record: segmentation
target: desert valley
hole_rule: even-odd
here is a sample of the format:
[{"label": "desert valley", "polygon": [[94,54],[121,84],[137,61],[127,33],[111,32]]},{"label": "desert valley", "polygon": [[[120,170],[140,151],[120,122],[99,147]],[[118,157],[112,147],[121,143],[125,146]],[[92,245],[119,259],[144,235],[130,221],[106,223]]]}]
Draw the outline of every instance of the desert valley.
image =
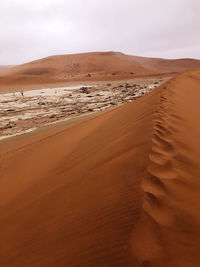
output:
[{"label": "desert valley", "polygon": [[137,99],[168,80],[177,73],[200,65],[200,61],[190,59],[170,60],[138,57],[112,52],[101,52],[73,55],[55,56],[35,61],[19,66],[10,67],[2,66],[5,70],[0,72],[0,104],[1,102],[0,111],[1,116],[0,121],[0,140],[33,131],[44,126],[76,118],[85,115],[93,114]]},{"label": "desert valley", "polygon": [[200,91],[200,60],[188,59],[172,60],[131,56],[113,52],[96,52],[71,55],[55,56],[0,70],[0,234],[0,266],[35,266],[116,266],[195,267],[200,266],[200,216],[198,212],[200,205],[200,182],[198,178],[200,174],[200,111],[199,107]]}]

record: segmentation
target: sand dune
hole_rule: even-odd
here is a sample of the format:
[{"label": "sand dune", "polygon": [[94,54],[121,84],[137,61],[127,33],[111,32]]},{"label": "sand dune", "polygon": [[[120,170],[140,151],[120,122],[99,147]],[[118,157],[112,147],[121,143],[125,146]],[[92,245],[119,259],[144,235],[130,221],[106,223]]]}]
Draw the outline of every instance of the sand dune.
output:
[{"label": "sand dune", "polygon": [[2,71],[0,74],[0,91],[7,90],[14,90],[23,88],[57,84],[65,84],[70,82],[97,81],[131,79],[135,77],[147,76],[168,75],[187,70],[200,66],[200,61],[192,59],[168,60],[163,59],[147,58],[126,55],[118,52],[94,52],[92,53],[87,53],[67,55],[52,56],[14,67],[8,70]]},{"label": "sand dune", "polygon": [[178,76],[166,84],[161,91],[160,101],[155,116],[155,122],[152,140],[152,146],[147,167],[147,173],[142,181],[142,188],[144,192],[143,213],[138,223],[133,232],[132,241],[133,254],[137,255],[141,263],[145,261],[150,263],[154,266],[200,266],[200,260],[199,254],[200,248],[200,216],[198,212],[200,207],[200,200],[199,196],[200,188],[200,182],[198,178],[200,175],[200,126],[199,128],[200,116],[199,102],[200,94],[200,69],[198,69]]},{"label": "sand dune", "polygon": [[139,63],[140,64],[146,69],[150,70],[155,73],[175,73],[187,71],[187,70],[196,68],[200,67],[200,60],[197,60],[189,58],[178,59],[174,59],[168,60],[170,59],[156,58],[151,58],[134,56],[130,56],[134,61]]},{"label": "sand dune", "polygon": [[141,266],[200,266],[199,252],[200,248],[200,217],[198,213],[200,206],[199,190],[200,158],[200,112],[199,107],[200,89],[200,68],[177,76],[165,84],[139,99],[98,116],[78,123],[60,128],[54,128],[33,135],[17,138],[1,145],[0,156],[0,196],[0,230],[0,266]]}]

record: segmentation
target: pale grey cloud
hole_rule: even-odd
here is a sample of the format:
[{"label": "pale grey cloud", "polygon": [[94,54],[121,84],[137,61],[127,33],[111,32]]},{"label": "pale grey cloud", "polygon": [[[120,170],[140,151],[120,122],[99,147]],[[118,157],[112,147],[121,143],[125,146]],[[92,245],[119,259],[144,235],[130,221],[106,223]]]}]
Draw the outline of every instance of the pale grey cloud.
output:
[{"label": "pale grey cloud", "polygon": [[90,51],[104,51],[109,50],[120,51],[126,53],[144,56],[165,57],[171,58],[186,57],[200,58],[200,36],[199,32],[200,18],[200,0],[170,0],[166,1],[156,0],[60,0],[1,0],[0,13],[0,64],[19,64],[39,58],[55,54],[59,54],[76,53]]}]

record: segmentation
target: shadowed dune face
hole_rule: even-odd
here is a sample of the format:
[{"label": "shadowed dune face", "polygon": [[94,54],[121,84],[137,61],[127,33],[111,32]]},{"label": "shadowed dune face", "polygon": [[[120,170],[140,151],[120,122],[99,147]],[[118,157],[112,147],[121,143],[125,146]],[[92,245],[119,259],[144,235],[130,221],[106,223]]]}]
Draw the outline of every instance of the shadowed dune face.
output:
[{"label": "shadowed dune face", "polygon": [[96,117],[62,129],[53,129],[31,136],[21,137],[9,143],[1,144],[0,161],[0,196],[0,230],[0,266],[145,266],[166,267],[170,266],[191,267],[200,265],[200,216],[198,212],[200,207],[200,184],[199,180],[200,172],[200,118],[199,100],[200,96],[200,68],[180,75],[138,100]]},{"label": "shadowed dune face", "polygon": [[94,81],[103,81],[114,80],[131,79],[135,77],[165,75],[170,75],[200,66],[200,60],[188,59],[170,60],[132,56],[117,52],[94,52],[92,53],[87,53],[67,55],[53,56],[45,58],[11,68],[11,69],[0,72],[0,90],[14,90],[22,88],[55,84],[59,83],[64,84],[69,82]]}]

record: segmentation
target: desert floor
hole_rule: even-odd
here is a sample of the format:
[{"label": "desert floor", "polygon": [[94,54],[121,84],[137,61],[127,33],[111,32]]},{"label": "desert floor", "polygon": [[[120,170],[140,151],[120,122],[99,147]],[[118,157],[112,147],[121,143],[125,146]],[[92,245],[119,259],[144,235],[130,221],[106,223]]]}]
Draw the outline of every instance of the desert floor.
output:
[{"label": "desert floor", "polygon": [[169,79],[169,77],[159,78],[139,79],[135,79],[131,81],[127,81],[104,83],[100,82],[95,84],[67,86],[63,87],[49,88],[30,90],[21,90],[14,92],[0,93],[0,140],[30,132],[42,127],[69,120],[85,115],[97,113],[137,99],[150,91]]}]

